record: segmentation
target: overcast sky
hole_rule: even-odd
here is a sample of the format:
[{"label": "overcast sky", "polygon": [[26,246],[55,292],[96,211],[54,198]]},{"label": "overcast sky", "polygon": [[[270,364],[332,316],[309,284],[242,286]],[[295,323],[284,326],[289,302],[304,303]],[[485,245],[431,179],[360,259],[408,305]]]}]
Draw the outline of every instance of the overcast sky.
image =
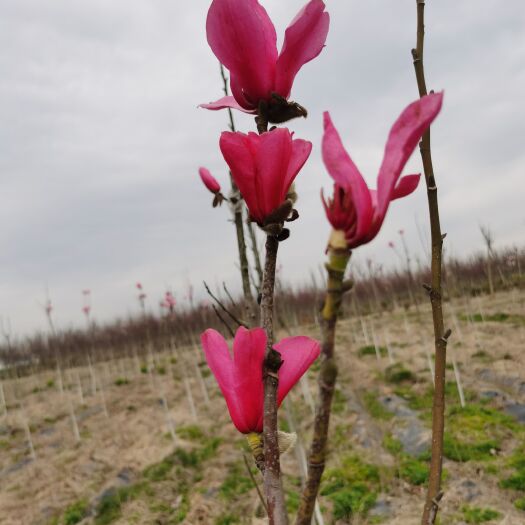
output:
[{"label": "overcast sky", "polygon": [[[162,292],[169,286],[182,304],[190,281],[200,296],[202,278],[214,283],[226,280],[232,289],[238,289],[235,240],[227,208],[211,209],[211,196],[203,189],[196,171],[203,164],[226,186],[226,168],[218,147],[219,133],[226,128],[227,113],[198,109],[196,105],[221,97],[218,64],[205,39],[205,18],[210,1],[140,0],[0,0],[0,316],[9,317],[14,333],[23,334],[46,327],[42,308],[48,287],[58,327],[83,326],[81,289],[91,288],[94,318],[103,322],[138,310],[134,283],[141,280],[148,294],[148,307],[156,309]],[[478,224],[491,225],[498,247],[514,244],[523,246],[525,239],[525,95],[525,11],[522,0],[427,0],[426,72],[429,88],[446,90],[444,107],[433,128],[433,151],[447,252],[465,256],[482,247]],[[292,224],[292,235],[279,252],[284,278],[297,283],[308,280],[310,271],[321,263],[329,229],[319,199],[319,189],[332,186],[320,159],[321,113],[328,108],[351,156],[373,187],[389,128],[404,106],[418,96],[409,52],[415,41],[415,0],[327,0],[331,23],[326,47],[318,58],[304,67],[296,79],[291,97],[309,109],[309,118],[289,123],[297,136],[314,142],[313,155],[297,179],[301,219]],[[368,246],[358,250],[357,259],[373,258],[377,264],[400,264],[386,243],[399,241],[398,230],[403,227],[411,250],[422,258],[427,227],[426,194],[421,186],[415,194],[392,205],[381,234]],[[280,45],[285,27],[303,5],[303,0],[262,0],[276,26]],[[253,119],[237,113],[236,122],[241,131],[253,130]],[[418,155],[414,155],[404,173],[421,171]]]}]

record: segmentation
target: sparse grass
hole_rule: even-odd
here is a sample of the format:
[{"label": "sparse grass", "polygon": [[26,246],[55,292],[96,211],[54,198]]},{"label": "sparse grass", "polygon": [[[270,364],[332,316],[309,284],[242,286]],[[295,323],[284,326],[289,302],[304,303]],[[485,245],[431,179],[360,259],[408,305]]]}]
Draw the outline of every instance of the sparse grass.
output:
[{"label": "sparse grass", "polygon": [[221,514],[215,521],[215,525],[233,525],[241,522],[238,516],[230,513],[224,513],[226,514]]},{"label": "sparse grass", "polygon": [[74,525],[80,522],[87,516],[88,512],[89,505],[86,500],[82,499],[72,504],[65,510],[62,521],[64,525]]},{"label": "sparse grass", "polygon": [[122,378],[117,378],[114,383],[117,386],[121,386],[129,384],[129,380],[126,378],[124,378],[120,377]]},{"label": "sparse grass", "polygon": [[333,504],[333,520],[350,519],[357,515],[366,515],[368,511],[375,503],[379,489],[380,479],[379,470],[377,466],[365,462],[358,456],[353,454],[342,459],[341,467],[329,469],[324,474],[321,489],[321,494],[327,497]]},{"label": "sparse grass", "polygon": [[415,383],[417,379],[415,375],[411,371],[407,369],[400,363],[395,364],[391,365],[385,370],[385,379],[388,383],[395,384],[411,382],[409,383]]},{"label": "sparse grass", "polygon": [[366,391],[363,396],[363,400],[365,407],[371,416],[376,419],[381,420],[387,421],[393,418],[393,414],[386,409],[381,403],[378,399],[378,394],[376,392]]},{"label": "sparse grass", "polygon": [[186,439],[193,441],[201,441],[205,439],[204,433],[200,427],[196,425],[187,425],[189,426],[178,427],[176,432],[181,438]]},{"label": "sparse grass", "polygon": [[472,358],[487,363],[493,361],[493,357],[487,352],[484,350],[479,350],[472,354]]},{"label": "sparse grass", "polygon": [[[359,348],[356,354],[360,357],[373,356],[377,356],[376,349],[377,348],[373,345],[367,345]],[[378,353],[379,351],[380,356],[385,357],[387,354],[387,348],[385,347],[379,346],[377,349]]]},{"label": "sparse grass", "polygon": [[514,501],[514,505],[518,510],[525,511],[525,497],[521,497]]},{"label": "sparse grass", "polygon": [[383,445],[385,449],[389,451],[392,455],[396,457],[397,462],[396,471],[396,476],[406,481],[412,485],[416,485],[417,486],[425,484],[428,480],[429,470],[428,462],[424,456],[418,458],[414,458],[403,452],[403,448],[401,442],[395,438],[390,434],[386,434],[383,440]]},{"label": "sparse grass", "polygon": [[336,414],[342,414],[346,410],[347,406],[347,399],[340,389],[336,388],[334,392],[332,407],[332,412]]},{"label": "sparse grass", "polygon": [[501,488],[525,492],[525,445],[522,445],[514,451],[508,462],[508,466],[512,468],[514,471],[510,476],[501,480],[499,484]]},{"label": "sparse grass", "polygon": [[496,313],[482,316],[480,313],[477,313],[469,315],[464,314],[459,316],[461,320],[466,321],[470,320],[470,321],[478,323],[485,322],[498,322],[502,323],[509,322],[517,324],[521,324],[525,322],[525,316],[517,314],[510,314],[503,312],[498,312]]},{"label": "sparse grass", "polygon": [[495,452],[501,449],[502,440],[521,430],[518,425],[511,417],[497,410],[480,405],[471,404],[463,408],[454,406],[447,410],[447,427],[444,440],[444,454],[447,458],[460,462],[475,460],[481,461],[493,458]]},{"label": "sparse grass", "polygon": [[247,492],[254,487],[250,478],[244,474],[244,466],[239,462],[231,465],[225,478],[219,489],[220,496],[227,501],[234,501],[238,496]]},{"label": "sparse grass", "polygon": [[497,519],[501,517],[501,513],[489,508],[485,508],[465,506],[462,510],[464,520],[469,524],[474,524],[485,523]]}]

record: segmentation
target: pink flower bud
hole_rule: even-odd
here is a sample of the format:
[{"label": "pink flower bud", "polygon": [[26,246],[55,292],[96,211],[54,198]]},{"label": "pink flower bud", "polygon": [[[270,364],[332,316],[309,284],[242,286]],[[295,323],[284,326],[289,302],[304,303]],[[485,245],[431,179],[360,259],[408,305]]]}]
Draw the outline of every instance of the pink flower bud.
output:
[{"label": "pink flower bud", "polygon": [[220,185],[217,180],[213,177],[208,169],[201,167],[199,170],[199,174],[204,184],[209,191],[215,194],[217,194],[221,189]]}]

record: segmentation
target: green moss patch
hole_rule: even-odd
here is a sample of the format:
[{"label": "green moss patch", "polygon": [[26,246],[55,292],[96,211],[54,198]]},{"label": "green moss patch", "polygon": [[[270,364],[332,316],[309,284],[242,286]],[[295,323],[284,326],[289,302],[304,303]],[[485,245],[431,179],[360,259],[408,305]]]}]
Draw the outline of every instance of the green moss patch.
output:
[{"label": "green moss patch", "polygon": [[333,503],[333,516],[335,520],[344,519],[348,520],[357,515],[365,515],[375,503],[380,486],[380,476],[378,466],[364,462],[358,455],[351,455],[344,458],[340,467],[327,470],[323,476],[321,495],[325,496]]},{"label": "green moss patch", "polygon": [[489,508],[483,508],[466,506],[462,508],[463,519],[469,524],[476,524],[489,522],[499,518],[503,515],[499,512]]}]

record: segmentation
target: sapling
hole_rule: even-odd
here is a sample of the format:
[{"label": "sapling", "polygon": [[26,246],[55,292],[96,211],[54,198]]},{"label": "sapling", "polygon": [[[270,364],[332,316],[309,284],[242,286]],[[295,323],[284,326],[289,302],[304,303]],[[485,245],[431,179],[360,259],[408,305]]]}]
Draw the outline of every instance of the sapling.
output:
[{"label": "sapling", "polygon": [[[431,284],[425,286],[429,295],[432,311],[435,348],[435,373],[432,418],[432,441],[429,479],[425,503],[421,521],[422,525],[433,525],[436,519],[442,494],[441,489],[445,416],[446,356],[447,341],[451,334],[450,330],[445,329],[443,317],[442,298],[442,249],[444,236],[441,231],[437,187],[432,160],[430,134],[430,128],[424,130],[419,146],[425,177],[431,235]],[[411,51],[418,90],[421,100],[434,95],[432,90],[428,96],[424,66],[424,48],[425,26],[424,20],[425,6],[425,0],[416,0],[417,12],[417,32],[416,47]]]},{"label": "sapling", "polygon": [[[290,231],[284,227],[284,222],[298,218],[298,212],[293,208],[295,192],[291,187],[294,179],[310,154],[312,143],[299,139],[294,139],[287,128],[268,130],[269,123],[281,124],[293,118],[306,116],[305,107],[288,100],[295,77],[301,67],[321,53],[328,31],[329,17],[321,0],[311,0],[292,22],[286,31],[281,54],[277,53],[274,27],[265,10],[256,0],[213,0],[207,18],[207,42],[219,60],[230,71],[232,95],[202,106],[209,109],[235,108],[254,115],[259,135],[225,132],[221,135],[220,148],[229,167],[234,181],[248,208],[250,217],[266,233],[265,258],[261,295],[260,321],[264,330],[256,328],[258,358],[255,362],[255,381],[260,387],[255,398],[259,420],[248,429],[254,436],[263,431],[264,439],[252,437],[259,467],[264,470],[264,486],[270,525],[282,525],[288,522],[281,479],[277,427],[277,407],[280,402],[279,393],[285,379],[284,373],[294,361],[292,356],[282,361],[280,353],[290,347],[284,341],[274,345],[273,328],[273,306],[276,262],[279,243],[285,240]],[[209,345],[212,338],[224,350],[224,346],[207,331],[203,337],[203,346]],[[237,332],[236,339],[248,344],[242,325]],[[286,391],[296,382],[307,366],[287,386]],[[218,379],[221,375],[221,370],[212,366],[212,370]],[[304,338],[303,346],[313,348]],[[228,367],[229,359],[223,361],[222,366]],[[212,353],[207,352],[209,364]],[[218,380],[224,395],[226,391]],[[264,377],[260,382],[261,369]]]},{"label": "sapling", "polygon": [[332,227],[327,248],[327,290],[321,314],[322,352],[322,362],[319,378],[319,400],[314,425],[314,433],[309,455],[308,481],[303,492],[296,523],[302,525],[310,525],[321,478],[325,464],[327,440],[331,409],[338,369],[335,359],[335,331],[343,296],[352,286],[352,282],[345,279],[346,270],[353,250],[373,240],[380,230],[391,201],[409,195],[418,187],[419,175],[408,175],[401,178],[401,172],[424,132],[440,111],[442,102],[442,94],[433,94],[412,103],[404,110],[391,129],[387,142],[383,162],[379,171],[376,190],[370,190],[358,169],[346,151],[328,112],[324,113],[324,133],[322,141],[323,161],[335,184],[332,199],[322,199],[328,220]]}]

